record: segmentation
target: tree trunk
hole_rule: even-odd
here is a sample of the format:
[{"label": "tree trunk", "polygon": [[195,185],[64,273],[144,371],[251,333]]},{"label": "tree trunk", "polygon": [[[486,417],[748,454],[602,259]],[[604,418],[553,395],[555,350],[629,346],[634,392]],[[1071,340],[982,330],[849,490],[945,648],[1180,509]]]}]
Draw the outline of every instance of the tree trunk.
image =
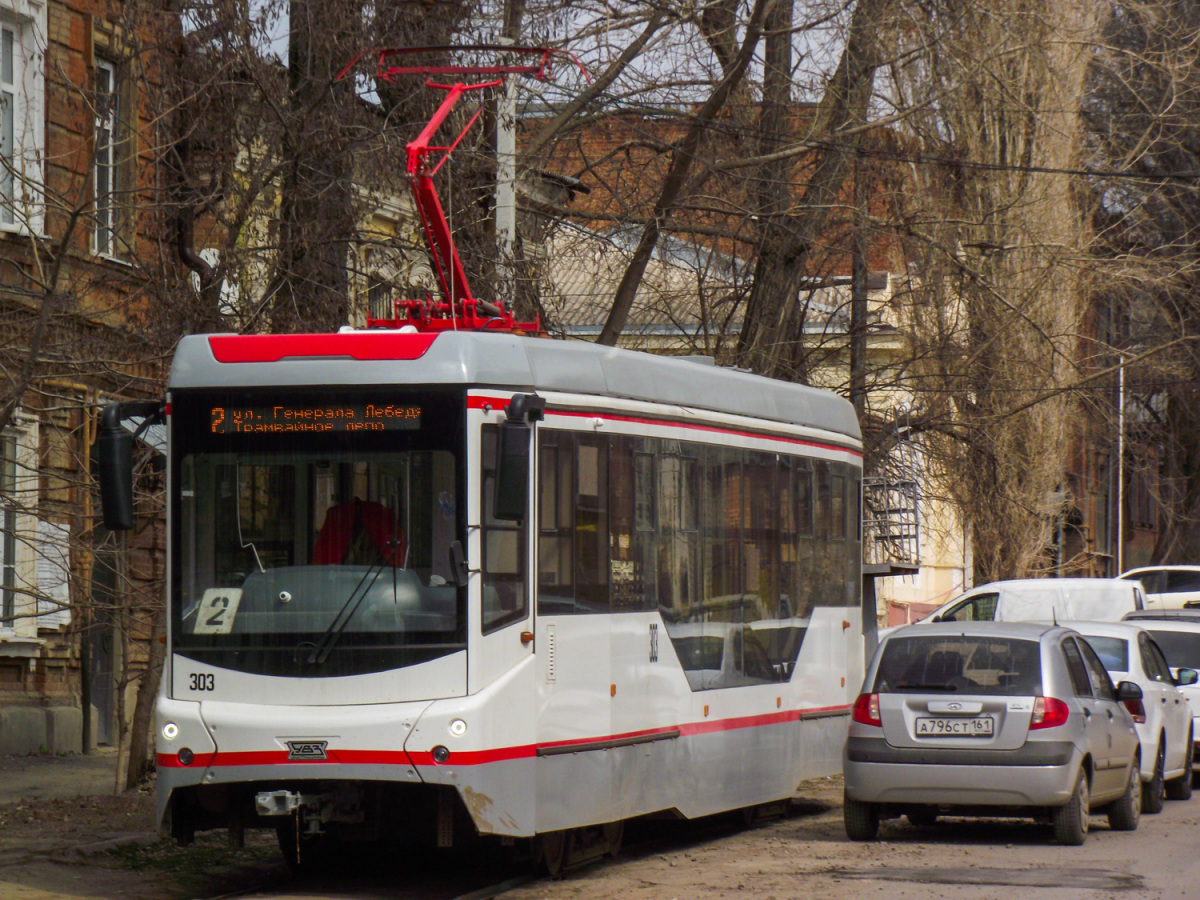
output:
[{"label": "tree trunk", "polygon": [[746,28],[746,35],[734,66],[718,85],[698,113],[684,138],[676,148],[651,218],[645,227],[638,245],[617,289],[610,311],[597,342],[609,346],[615,345],[624,326],[663,225],[681,192],[694,160],[694,156],[705,131],[742,79],[758,44],[766,15],[774,5],[774,0],[757,0]]},{"label": "tree trunk", "polygon": [[136,702],[130,727],[129,752],[127,764],[126,786],[136,786],[143,782],[153,770],[150,739],[156,700],[166,653],[165,642],[159,639],[165,636],[166,603],[159,605],[151,632],[150,651],[146,669],[139,682]]},{"label": "tree trunk", "polygon": [[[779,178],[774,162],[766,164],[760,177],[769,216],[763,228],[762,245],[755,264],[755,274],[738,343],[739,363],[761,374],[802,381],[803,353],[796,346],[802,337],[803,317],[797,298],[812,247],[829,222],[832,210],[840,203],[843,185],[856,153],[849,140],[838,136],[848,126],[865,122],[875,71],[884,57],[882,41],[884,19],[891,5],[890,0],[861,0],[855,6],[846,43],[836,71],[818,107],[810,132],[825,142],[838,142],[824,151],[795,214],[783,213],[779,202],[787,192],[786,179]],[[764,188],[772,179],[781,186],[773,192]]]}]

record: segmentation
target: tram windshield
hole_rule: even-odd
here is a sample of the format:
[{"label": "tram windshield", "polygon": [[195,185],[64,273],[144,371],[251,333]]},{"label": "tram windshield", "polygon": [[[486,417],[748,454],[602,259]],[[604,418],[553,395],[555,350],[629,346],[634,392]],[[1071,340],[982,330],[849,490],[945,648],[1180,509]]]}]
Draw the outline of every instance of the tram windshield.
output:
[{"label": "tram windshield", "polygon": [[173,400],[176,456],[173,650],[202,662],[246,672],[307,677],[365,673],[414,664],[463,647],[463,602],[451,565],[451,547],[461,540],[461,404],[445,396],[396,398],[394,394],[365,401],[314,397],[206,396]]}]

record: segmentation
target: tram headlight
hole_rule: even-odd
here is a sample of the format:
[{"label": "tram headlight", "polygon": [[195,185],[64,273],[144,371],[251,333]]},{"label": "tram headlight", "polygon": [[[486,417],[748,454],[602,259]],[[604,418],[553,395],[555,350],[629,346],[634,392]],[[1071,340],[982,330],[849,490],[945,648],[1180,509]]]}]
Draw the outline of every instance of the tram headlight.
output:
[{"label": "tram headlight", "polygon": [[178,759],[181,765],[189,767],[194,760],[194,754],[192,750],[185,747],[178,752]]},{"label": "tram headlight", "polygon": [[432,749],[432,754],[433,761],[437,764],[445,764],[448,760],[450,756],[450,752],[448,748],[439,744]]},{"label": "tram headlight", "polygon": [[459,738],[467,732],[467,724],[464,719],[456,718],[449,723],[449,730],[451,734]]},{"label": "tram headlight", "polygon": [[173,740],[179,735],[179,728],[174,722],[167,722],[162,729],[162,735],[168,742]]}]

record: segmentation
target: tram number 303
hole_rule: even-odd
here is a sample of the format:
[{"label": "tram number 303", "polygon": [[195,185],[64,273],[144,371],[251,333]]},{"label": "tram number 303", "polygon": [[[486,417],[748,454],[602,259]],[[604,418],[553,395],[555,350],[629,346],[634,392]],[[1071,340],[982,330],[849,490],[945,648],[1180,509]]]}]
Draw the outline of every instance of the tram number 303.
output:
[{"label": "tram number 303", "polygon": [[211,691],[215,690],[215,676],[211,673],[189,673],[189,689],[193,691]]}]

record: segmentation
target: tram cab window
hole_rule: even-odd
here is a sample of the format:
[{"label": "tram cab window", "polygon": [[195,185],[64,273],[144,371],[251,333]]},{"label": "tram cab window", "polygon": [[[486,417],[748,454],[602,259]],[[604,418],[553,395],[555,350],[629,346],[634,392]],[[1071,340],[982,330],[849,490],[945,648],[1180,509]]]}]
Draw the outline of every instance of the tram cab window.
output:
[{"label": "tram cab window", "polygon": [[172,518],[171,651],[217,666],[250,673],[295,677],[347,676],[404,667],[461,651],[465,647],[467,595],[453,577],[451,547],[466,540],[464,484],[464,399],[454,392],[387,388],[353,391],[304,391],[247,388],[180,392],[172,400]]},{"label": "tram cab window", "polygon": [[495,475],[497,462],[498,426],[488,425],[483,427],[481,454],[483,469],[481,505],[483,516],[481,533],[482,549],[482,630],[485,634],[517,621],[523,621],[528,615],[528,601],[526,585],[526,543],[524,522],[496,519],[492,514],[495,496]]}]

